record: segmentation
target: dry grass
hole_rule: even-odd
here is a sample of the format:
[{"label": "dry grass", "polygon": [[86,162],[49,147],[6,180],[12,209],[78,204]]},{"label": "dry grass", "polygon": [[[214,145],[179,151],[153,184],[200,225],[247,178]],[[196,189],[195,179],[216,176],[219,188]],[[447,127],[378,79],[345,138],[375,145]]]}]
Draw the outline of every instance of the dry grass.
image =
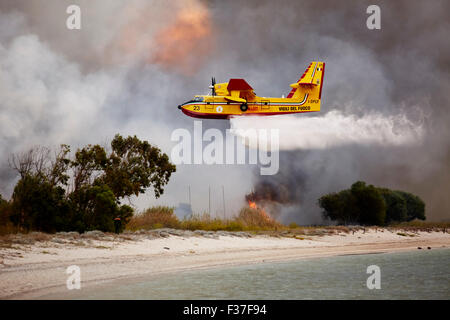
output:
[{"label": "dry grass", "polygon": [[433,231],[442,231],[449,232],[450,230],[450,222],[429,222],[418,220],[414,220],[412,221],[389,225],[390,230],[391,229],[399,229],[407,231],[424,231],[428,232]]},{"label": "dry grass", "polygon": [[285,227],[272,218],[263,211],[259,209],[243,208],[240,212],[236,220],[240,222],[249,230],[278,230]]},{"label": "dry grass", "polygon": [[223,219],[213,218],[208,214],[193,214],[190,218],[180,221],[174,213],[174,209],[169,207],[153,207],[133,217],[127,225],[125,229],[133,231],[143,229],[147,230],[161,228],[170,228],[188,230],[192,230],[217,231],[221,230],[226,231],[250,231],[273,230],[278,230],[284,228],[281,224],[268,216],[262,211],[258,209],[243,208],[237,217],[230,219]]},{"label": "dry grass", "polygon": [[132,217],[126,228],[133,231],[141,229],[150,230],[148,229],[167,228],[180,228],[180,222],[173,212],[174,208],[163,206],[158,206],[149,208],[143,212]]},{"label": "dry grass", "polygon": [[181,221],[179,229],[195,231],[193,230],[216,231],[222,230],[229,231],[244,231],[244,225],[234,220],[225,220],[216,218],[212,218],[207,214],[203,214],[201,215],[193,215],[188,219]]}]

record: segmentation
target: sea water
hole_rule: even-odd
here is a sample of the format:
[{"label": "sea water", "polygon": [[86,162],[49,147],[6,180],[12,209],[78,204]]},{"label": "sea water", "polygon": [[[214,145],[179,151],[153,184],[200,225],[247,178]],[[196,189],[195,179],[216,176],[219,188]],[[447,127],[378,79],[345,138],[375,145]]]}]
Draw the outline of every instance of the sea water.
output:
[{"label": "sea water", "polygon": [[[425,249],[406,252],[338,256],[272,263],[265,263],[191,271],[154,277],[150,276],[132,280],[121,281],[71,291],[62,296],[55,297],[49,296],[42,298],[93,299],[450,299],[450,249],[435,249],[429,250]],[[371,265],[379,266],[380,273],[380,289],[368,289],[367,280],[373,273],[366,273]]]}]

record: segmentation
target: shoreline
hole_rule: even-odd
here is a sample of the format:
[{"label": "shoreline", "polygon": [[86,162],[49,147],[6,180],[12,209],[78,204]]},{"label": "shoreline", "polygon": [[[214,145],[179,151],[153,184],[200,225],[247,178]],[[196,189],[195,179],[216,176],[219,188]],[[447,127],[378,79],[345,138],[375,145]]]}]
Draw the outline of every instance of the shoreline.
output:
[{"label": "shoreline", "polygon": [[71,265],[79,265],[81,272],[81,289],[114,281],[181,272],[258,263],[266,263],[344,255],[385,253],[415,250],[419,247],[426,249],[450,248],[450,234],[441,232],[427,232],[403,233],[385,229],[363,231],[359,230],[352,234],[340,232],[335,234],[319,236],[315,235],[298,238],[235,235],[225,233],[198,235],[191,236],[181,235],[166,235],[162,238],[154,238],[146,236],[131,237],[127,240],[110,237],[65,242],[57,238],[28,245],[14,246],[8,248],[0,247],[0,299],[34,299],[51,294],[67,293],[66,283],[68,276],[65,269]]}]

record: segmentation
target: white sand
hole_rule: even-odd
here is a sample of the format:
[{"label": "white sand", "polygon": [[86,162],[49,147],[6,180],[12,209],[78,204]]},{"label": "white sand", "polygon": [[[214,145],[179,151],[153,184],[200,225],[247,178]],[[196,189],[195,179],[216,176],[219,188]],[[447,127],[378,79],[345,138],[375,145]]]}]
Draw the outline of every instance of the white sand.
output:
[{"label": "white sand", "polygon": [[397,235],[397,231],[381,230],[376,231],[372,229],[364,233],[360,231],[348,234],[343,233],[324,236],[307,236],[302,240],[291,238],[282,238],[259,236],[248,238],[221,236],[217,239],[198,237],[182,237],[174,236],[152,240],[146,239],[135,241],[93,241],[87,246],[80,246],[73,243],[36,242],[32,245],[15,245],[11,248],[0,248],[0,299],[32,299],[49,293],[67,292],[66,283],[67,277],[66,268],[71,265],[80,266],[82,288],[106,281],[149,275],[212,267],[319,257],[336,255],[415,250],[419,247],[426,249],[429,245],[432,249],[450,247],[450,234],[439,232],[417,232],[413,237]]}]

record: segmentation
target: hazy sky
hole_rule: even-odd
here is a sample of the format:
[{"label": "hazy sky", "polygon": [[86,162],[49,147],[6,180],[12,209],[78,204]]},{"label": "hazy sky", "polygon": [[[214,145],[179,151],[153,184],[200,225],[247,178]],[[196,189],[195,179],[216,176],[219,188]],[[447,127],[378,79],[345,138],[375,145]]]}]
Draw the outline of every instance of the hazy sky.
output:
[{"label": "hazy sky", "polygon": [[[162,198],[155,200],[151,191],[133,201],[140,209],[155,204],[176,205],[187,200],[190,185],[194,210],[201,211],[208,209],[208,187],[211,186],[213,213],[222,214],[222,185],[225,189],[228,212],[235,212],[244,204],[245,194],[264,183],[277,190],[287,190],[289,202],[281,209],[283,220],[317,224],[321,218],[315,201],[322,194],[348,187],[357,180],[416,193],[426,201],[429,220],[449,219],[450,200],[448,196],[450,178],[449,89],[450,44],[446,40],[449,33],[449,1],[378,1],[381,11],[381,30],[368,30],[366,25],[368,1],[347,2],[325,1],[130,1],[108,0],[85,1],[1,0],[0,5],[0,193],[9,198],[17,178],[7,163],[8,156],[37,144],[55,147],[62,143],[70,144],[73,149],[89,143],[106,144],[116,133],[135,135],[156,145],[169,155],[174,143],[169,140],[175,128],[193,129],[193,119],[185,116],[176,108],[178,104],[206,91],[212,75],[219,81],[242,77],[262,96],[280,96],[289,92],[289,84],[297,80],[311,60],[319,59],[326,62],[322,109],[319,115],[297,115],[284,119],[276,119],[269,125],[294,129],[280,139],[299,139],[312,133],[307,130],[294,130],[310,117],[321,117],[326,130],[327,147],[318,149],[295,143],[280,153],[280,173],[274,176],[260,176],[258,167],[253,165],[179,165]],[[364,138],[360,119],[371,125],[371,119],[381,119],[381,125],[373,133],[400,130],[395,119],[407,119],[408,125],[420,127],[421,138],[406,144],[374,143]],[[66,29],[66,7],[74,3],[81,7],[82,30]],[[330,137],[348,127],[363,138],[337,145]],[[229,121],[203,120],[203,128],[230,128]]]}]

